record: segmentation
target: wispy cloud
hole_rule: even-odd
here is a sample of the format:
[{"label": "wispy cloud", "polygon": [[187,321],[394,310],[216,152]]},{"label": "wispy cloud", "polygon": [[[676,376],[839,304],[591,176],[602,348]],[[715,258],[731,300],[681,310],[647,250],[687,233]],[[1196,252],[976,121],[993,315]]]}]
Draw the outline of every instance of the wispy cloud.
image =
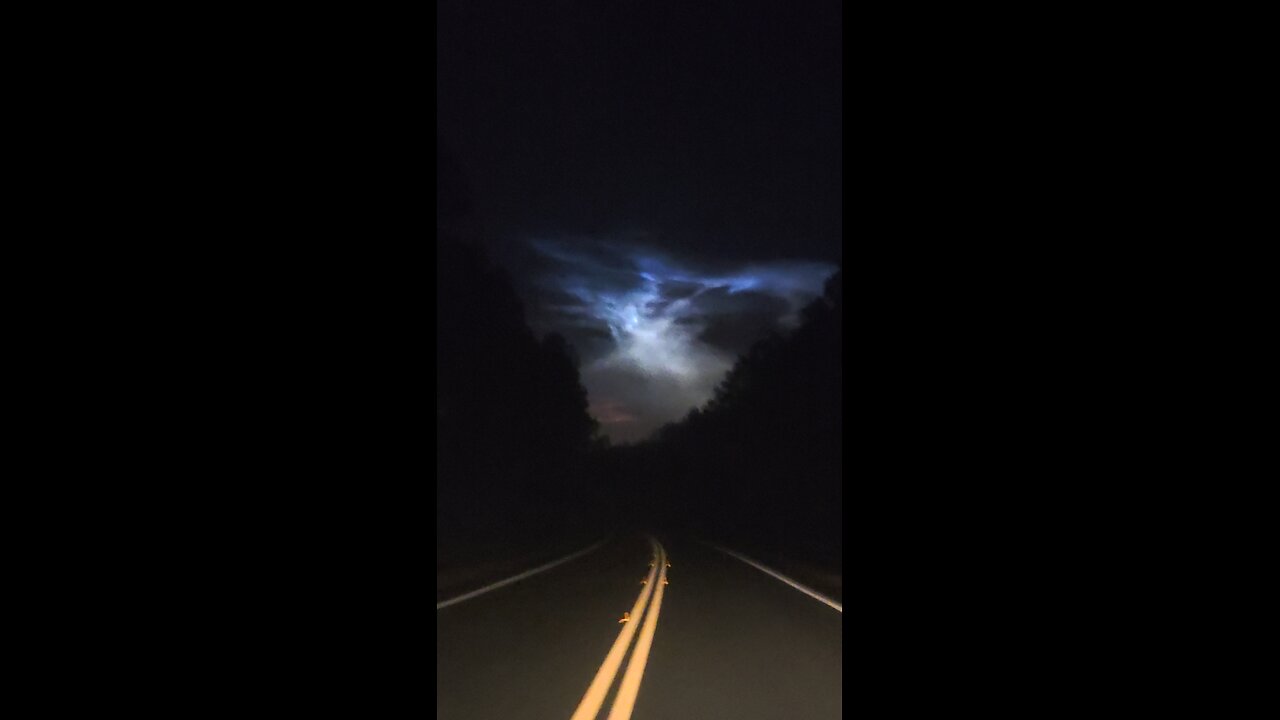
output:
[{"label": "wispy cloud", "polygon": [[771,330],[789,327],[801,307],[821,292],[822,282],[837,269],[828,263],[793,261],[759,263],[736,267],[716,267],[696,258],[680,259],[637,243],[587,239],[562,240],[538,239],[529,243],[545,262],[534,286],[542,296],[534,322],[540,329],[560,331],[574,343],[583,359],[582,379],[591,400],[592,411],[614,441],[636,441],[666,422],[679,419],[691,408],[705,402],[739,353]]}]

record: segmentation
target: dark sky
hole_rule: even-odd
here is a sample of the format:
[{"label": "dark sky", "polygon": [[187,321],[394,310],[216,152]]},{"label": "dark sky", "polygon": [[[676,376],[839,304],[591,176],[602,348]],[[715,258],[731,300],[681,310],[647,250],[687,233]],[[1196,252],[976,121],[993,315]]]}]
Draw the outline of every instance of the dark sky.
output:
[{"label": "dark sky", "polygon": [[783,328],[841,261],[842,177],[841,11],[839,3],[582,2],[508,3],[445,0],[438,5],[437,112],[439,147],[459,162],[487,239],[520,284],[534,329],[566,333],[579,352],[593,412],[614,440],[634,440],[703,401],[737,354],[772,329]]}]

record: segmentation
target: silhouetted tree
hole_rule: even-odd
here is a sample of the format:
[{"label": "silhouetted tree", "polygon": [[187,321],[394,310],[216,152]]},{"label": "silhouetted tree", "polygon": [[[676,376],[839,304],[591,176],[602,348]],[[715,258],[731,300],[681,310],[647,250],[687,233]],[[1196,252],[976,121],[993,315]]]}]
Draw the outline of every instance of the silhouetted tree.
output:
[{"label": "silhouetted tree", "polygon": [[838,272],[825,282],[823,294],[802,310],[802,324],[788,336],[773,335],[753,345],[733,366],[704,408],[692,410],[682,422],[665,425],[650,442],[640,446],[641,471],[659,479],[676,521],[712,524],[708,529],[722,534],[740,531],[798,541],[810,552],[838,563],[841,531],[842,469],[842,276]]},{"label": "silhouetted tree", "polygon": [[597,425],[587,412],[586,392],[581,386],[571,346],[556,334],[539,341],[526,324],[522,304],[506,272],[492,262],[475,237],[480,224],[469,215],[472,207],[457,165],[443,158],[437,169],[438,189],[436,346],[437,492],[438,521],[446,533],[516,523],[537,524],[551,521],[556,506],[580,496],[574,489],[582,482],[584,456],[592,449]]}]

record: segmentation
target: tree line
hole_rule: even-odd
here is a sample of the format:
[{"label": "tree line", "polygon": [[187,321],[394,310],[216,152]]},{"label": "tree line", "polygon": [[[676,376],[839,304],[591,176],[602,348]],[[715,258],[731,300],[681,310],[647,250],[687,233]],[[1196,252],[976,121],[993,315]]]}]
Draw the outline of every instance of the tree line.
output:
[{"label": "tree line", "polygon": [[745,535],[839,564],[842,526],[842,273],[828,278],[821,295],[802,309],[800,325],[791,333],[771,335],[752,346],[733,366],[708,402],[638,445],[609,448],[589,410],[571,345],[556,333],[539,340],[524,321],[523,306],[508,275],[485,253],[458,169],[445,162],[438,166],[436,363],[437,521],[439,535],[464,535],[514,527],[536,533],[566,523],[648,527],[661,523],[727,539]]},{"label": "tree line", "polygon": [[822,295],[803,308],[801,325],[789,334],[776,333],[754,344],[736,363],[716,389],[713,398],[678,422],[665,425],[651,439],[636,446],[613,448],[603,463],[603,474],[614,474],[625,487],[651,490],[633,503],[641,513],[699,533],[725,538],[743,537],[795,551],[817,560],[839,564],[842,526],[842,272],[827,279]]}]

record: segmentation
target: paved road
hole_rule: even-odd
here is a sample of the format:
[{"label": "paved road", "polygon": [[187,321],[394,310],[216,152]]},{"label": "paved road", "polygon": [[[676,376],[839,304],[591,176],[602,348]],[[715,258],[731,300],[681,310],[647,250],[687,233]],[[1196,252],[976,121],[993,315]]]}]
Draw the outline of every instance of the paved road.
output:
[{"label": "paved road", "polygon": [[[589,553],[541,573],[437,610],[437,716],[445,720],[493,720],[504,718],[563,720],[594,717],[622,720],[630,709],[635,720],[816,720],[841,718],[841,639],[842,613],[739,561],[689,538],[636,536],[616,539]],[[648,613],[622,624],[617,620],[638,606]],[[605,662],[612,652],[615,662],[616,673]]]}]

